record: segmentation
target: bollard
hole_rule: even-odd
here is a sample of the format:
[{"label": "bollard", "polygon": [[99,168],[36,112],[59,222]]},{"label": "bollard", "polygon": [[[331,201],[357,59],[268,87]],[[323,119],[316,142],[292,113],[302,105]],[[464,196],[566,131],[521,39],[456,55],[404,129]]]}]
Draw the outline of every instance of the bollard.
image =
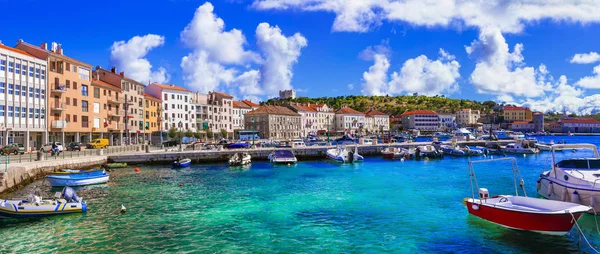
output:
[{"label": "bollard", "polygon": [[44,159],[44,155],[42,151],[37,151],[36,157],[37,161],[42,161]]},{"label": "bollard", "polygon": [[23,162],[22,161],[22,154],[19,154],[19,163]]},{"label": "bollard", "polygon": [[145,145],[146,150],[145,148],[146,153],[150,153],[150,146],[149,145]]},{"label": "bollard", "polygon": [[32,162],[32,151],[30,154],[29,152],[30,158],[29,162]]}]

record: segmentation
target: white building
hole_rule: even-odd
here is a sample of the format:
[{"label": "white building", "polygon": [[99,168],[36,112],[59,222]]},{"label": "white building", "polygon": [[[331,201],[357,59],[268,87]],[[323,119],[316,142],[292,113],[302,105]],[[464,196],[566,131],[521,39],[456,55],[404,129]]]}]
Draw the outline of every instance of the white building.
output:
[{"label": "white building", "polygon": [[295,99],[296,97],[296,91],[294,90],[282,90],[280,91],[279,92],[279,99]]},{"label": "white building", "polygon": [[366,127],[365,122],[365,114],[363,113],[347,107],[343,107],[335,112],[335,124],[337,132],[343,132],[347,134],[358,134],[363,132],[365,127]]},{"label": "white building", "polygon": [[23,144],[27,149],[34,150],[47,142],[48,137],[46,113],[47,103],[47,60],[37,58],[32,55],[21,50],[6,46],[0,43],[0,145],[15,143]]},{"label": "white building", "polygon": [[240,101],[233,101],[233,129],[236,130],[246,130],[244,120],[244,115],[253,110],[258,109],[259,105],[248,100],[242,100]]},{"label": "white building", "polygon": [[438,114],[439,120],[439,127],[441,131],[445,131],[454,129],[456,126],[456,116],[455,114],[447,113],[440,113]]},{"label": "white building", "polygon": [[367,125],[370,132],[377,133],[386,132],[390,130],[390,122],[389,115],[374,109],[370,109],[365,113],[367,122],[368,122]]},{"label": "white building", "polygon": [[291,104],[293,105],[288,105],[288,108],[297,113],[301,115],[301,132],[303,137],[310,135],[317,135],[318,127],[318,121],[317,110],[307,105],[295,104]]},{"label": "white building", "polygon": [[480,117],[480,111],[478,110],[472,110],[468,108],[464,109],[462,109],[457,112],[456,117],[456,123],[459,125],[464,126],[468,126],[474,124],[476,124]]},{"label": "white building", "polygon": [[403,129],[407,130],[414,129],[418,130],[431,131],[437,131],[439,127],[439,118],[437,113],[433,111],[429,110],[416,110],[412,111],[407,111],[401,115]]},{"label": "white building", "polygon": [[146,88],[146,93],[162,100],[162,111],[164,116],[162,130],[168,131],[169,129],[174,128],[178,130],[190,130],[195,131],[196,122],[194,118],[196,112],[193,106],[190,91],[182,87],[176,86],[172,84],[170,85],[153,83]]},{"label": "white building", "polygon": [[325,134],[329,130],[335,130],[336,127],[334,126],[335,118],[335,113],[333,108],[331,108],[325,104],[310,104],[308,105],[317,111],[317,132],[320,134]]}]

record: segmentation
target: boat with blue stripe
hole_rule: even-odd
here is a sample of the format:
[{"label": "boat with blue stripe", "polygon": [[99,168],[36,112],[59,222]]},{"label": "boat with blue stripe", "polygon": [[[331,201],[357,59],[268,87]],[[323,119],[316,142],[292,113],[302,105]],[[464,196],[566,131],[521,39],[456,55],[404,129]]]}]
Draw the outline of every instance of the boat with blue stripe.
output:
[{"label": "boat with blue stripe", "polygon": [[2,200],[0,203],[0,218],[15,218],[44,217],[62,214],[77,213],[81,213],[87,211],[87,205],[82,199],[78,197],[73,189],[69,187],[65,187],[62,192],[56,192],[56,199],[44,199],[38,196],[31,194],[28,198],[24,199]]},{"label": "boat with blue stripe", "polygon": [[52,187],[73,186],[83,186],[97,184],[102,184],[108,182],[109,178],[109,174],[102,170],[95,170],[93,171],[69,172],[60,172],[54,173],[46,177],[46,178]]}]

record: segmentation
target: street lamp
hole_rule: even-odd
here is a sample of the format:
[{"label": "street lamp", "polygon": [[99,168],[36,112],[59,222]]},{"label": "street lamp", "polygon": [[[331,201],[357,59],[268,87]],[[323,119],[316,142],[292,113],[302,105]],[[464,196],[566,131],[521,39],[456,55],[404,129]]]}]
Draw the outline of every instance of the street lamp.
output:
[{"label": "street lamp", "polygon": [[255,145],[255,140],[254,125],[255,121],[254,117],[251,118],[252,126],[252,145],[253,149]]},{"label": "street lamp", "polygon": [[330,143],[330,116],[327,116],[327,142],[329,146]]},{"label": "street lamp", "polygon": [[182,149],[182,129],[183,125],[181,121],[179,121],[179,125],[180,129],[179,136],[180,141],[179,150],[181,153]]}]

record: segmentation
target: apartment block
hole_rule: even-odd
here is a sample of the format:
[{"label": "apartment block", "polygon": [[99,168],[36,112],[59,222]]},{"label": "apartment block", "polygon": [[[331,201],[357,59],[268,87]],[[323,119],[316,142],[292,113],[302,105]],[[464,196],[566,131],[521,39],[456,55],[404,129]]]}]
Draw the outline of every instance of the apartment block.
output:
[{"label": "apartment block", "polygon": [[433,111],[429,110],[414,110],[412,111],[407,111],[401,115],[402,119],[402,125],[405,130],[414,129],[418,130],[433,131],[437,131],[439,127],[439,118],[437,113]]},{"label": "apartment block", "polygon": [[481,116],[480,115],[480,111],[478,110],[473,110],[469,108],[465,108],[467,109],[462,109],[457,112],[456,117],[456,123],[461,126],[469,126],[477,123]]},{"label": "apartment block", "polygon": [[309,135],[317,135],[318,125],[318,121],[317,110],[313,108],[306,104],[293,103],[293,104],[287,106],[288,108],[297,113],[301,116],[301,126],[302,136],[305,137]]},{"label": "apartment block", "polygon": [[161,130],[162,114],[161,115],[162,109],[162,101],[158,98],[147,94],[144,95],[145,98],[144,101],[145,106],[144,113],[145,114],[144,119],[144,130],[147,134],[151,134],[152,132],[156,132]]},{"label": "apartment block", "polygon": [[244,115],[253,110],[258,109],[259,105],[248,100],[242,100],[240,101],[233,101],[233,122],[232,120],[234,130],[246,130],[246,127],[244,121]]},{"label": "apartment block", "polygon": [[504,115],[504,120],[508,122],[517,121],[532,121],[533,116],[532,115],[532,111],[528,108],[520,107],[508,106],[504,106],[504,112],[503,117]]},{"label": "apartment block", "polygon": [[48,85],[47,66],[47,62],[45,57],[31,54],[21,49],[9,47],[0,43],[0,145],[15,143],[23,144],[27,150],[38,150],[48,139],[48,128],[46,115],[47,109],[47,89]]},{"label": "apartment block", "polygon": [[194,117],[195,113],[192,100],[192,93],[188,90],[182,87],[176,86],[172,84],[168,85],[164,84],[153,83],[146,87],[146,93],[157,98],[161,98],[163,115],[161,130],[166,131],[172,128],[179,130],[188,130],[195,131],[196,122]]},{"label": "apartment block", "polygon": [[390,122],[389,115],[377,110],[373,109],[369,109],[365,114],[367,124],[369,132],[380,133],[386,132],[390,130]]},{"label": "apartment block", "polygon": [[365,127],[366,127],[365,122],[366,124],[365,114],[361,112],[348,107],[343,107],[335,111],[335,125],[337,132],[342,132],[348,134],[358,134],[363,132]]},{"label": "apartment block", "polygon": [[335,124],[334,126],[335,118],[335,114],[334,109],[325,104],[310,104],[308,105],[317,111],[317,133],[320,134],[326,134],[328,130],[330,131],[334,131],[335,129]]},{"label": "apartment block", "polygon": [[301,115],[286,107],[277,106],[263,105],[255,110],[251,111],[244,116],[245,126],[251,126],[254,124],[254,130],[259,132],[259,136],[264,138],[278,140],[298,138],[301,137]]}]

